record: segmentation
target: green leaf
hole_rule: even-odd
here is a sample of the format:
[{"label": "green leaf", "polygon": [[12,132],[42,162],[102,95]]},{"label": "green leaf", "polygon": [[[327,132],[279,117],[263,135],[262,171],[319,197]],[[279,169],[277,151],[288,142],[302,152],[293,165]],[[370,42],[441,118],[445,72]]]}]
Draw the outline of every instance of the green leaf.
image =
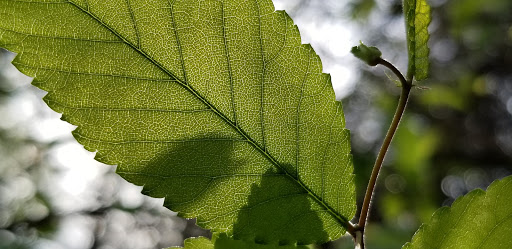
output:
[{"label": "green leaf", "polygon": [[329,75],[323,74],[320,59],[309,45],[301,45],[299,31],[285,12],[275,12],[271,0],[237,1],[141,0],[90,1],[82,0],[0,0],[0,45],[19,54],[13,62],[20,71],[35,78],[33,84],[48,92],[44,99],[52,109],[63,114],[62,119],[78,127],[72,134],[87,150],[96,151],[96,160],[117,166],[117,173],[130,182],[143,186],[143,194],[165,199],[165,206],[186,218],[196,217],[200,226],[238,238],[254,240],[259,243],[300,244],[318,243],[340,237],[356,211],[349,132],[345,127],[341,102],[336,102]]},{"label": "green leaf", "polygon": [[408,243],[402,248],[407,249],[419,248],[424,249],[433,248],[458,248],[462,249],[481,248],[512,248],[512,210],[510,206],[512,202],[512,175],[501,180],[497,180],[488,187],[487,191],[477,189],[458,199],[454,202],[451,208],[444,207],[436,211],[428,224],[423,224],[414,236],[411,243]]},{"label": "green leaf", "polygon": [[308,249],[308,246],[300,245],[282,245],[284,246],[276,245],[265,245],[259,244],[254,241],[250,241],[236,240],[230,238],[225,234],[214,234],[211,241],[208,239],[203,237],[193,238],[186,239],[184,243],[184,249]]},{"label": "green leaf", "polygon": [[[213,243],[208,238],[202,237],[198,237],[196,238],[189,238],[184,241],[184,249],[213,249],[215,248]],[[182,248],[180,247],[173,247],[169,248],[166,249],[178,248]]]},{"label": "green leaf", "polygon": [[414,77],[417,81],[422,80],[428,77],[429,63],[429,49],[428,44],[429,36],[428,27],[431,21],[430,8],[426,0],[403,0],[403,5],[406,27],[406,32],[409,60],[407,76],[408,80]]},{"label": "green leaf", "polygon": [[366,63],[371,66],[376,66],[381,58],[382,53],[381,52],[377,47],[369,47],[364,44],[361,41],[360,44],[361,45],[352,47],[351,52],[354,56],[360,59]]}]

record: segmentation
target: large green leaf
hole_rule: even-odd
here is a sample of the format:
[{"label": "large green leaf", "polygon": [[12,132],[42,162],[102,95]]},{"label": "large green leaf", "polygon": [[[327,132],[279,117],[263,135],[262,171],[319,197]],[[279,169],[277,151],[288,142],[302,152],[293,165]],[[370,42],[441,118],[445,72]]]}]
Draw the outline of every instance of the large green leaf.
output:
[{"label": "large green leaf", "polygon": [[411,243],[408,243],[402,248],[409,249],[419,248],[424,249],[458,248],[462,249],[483,248],[512,248],[512,211],[511,207],[512,199],[512,176],[496,181],[490,185],[487,191],[479,190],[475,190],[462,197],[457,199],[453,204],[451,208],[444,207],[435,212],[429,223],[422,225],[413,238]]},{"label": "large green leaf", "polygon": [[406,32],[409,60],[407,76],[408,79],[412,79],[413,77],[417,80],[422,80],[428,77],[429,63],[429,53],[430,51],[428,45],[429,36],[428,27],[431,21],[430,8],[426,0],[403,0],[403,5],[406,27]]},{"label": "large green leaf", "polygon": [[321,61],[310,46],[301,44],[298,30],[285,12],[275,12],[271,0],[214,0],[202,1],[180,0],[120,0],[98,1],[74,0],[0,0],[0,45],[19,54],[13,62],[20,71],[35,78],[33,84],[48,92],[44,99],[52,109],[64,114],[61,118],[77,126],[73,136],[87,149],[96,152],[96,159],[107,164],[118,165],[117,173],[132,183],[144,186],[143,193],[155,197],[165,197],[165,206],[185,217],[197,217],[200,226],[240,238],[250,238],[260,243],[301,244],[320,242],[340,237],[356,211],[349,137],[349,131],[345,129],[341,103],[336,101],[329,76],[322,73]]}]

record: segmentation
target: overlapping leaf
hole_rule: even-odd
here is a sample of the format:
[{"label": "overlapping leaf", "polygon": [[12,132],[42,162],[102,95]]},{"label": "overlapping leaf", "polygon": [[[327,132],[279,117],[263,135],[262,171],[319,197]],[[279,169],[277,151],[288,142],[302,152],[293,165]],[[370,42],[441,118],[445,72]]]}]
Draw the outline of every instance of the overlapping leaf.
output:
[{"label": "overlapping leaf", "polygon": [[414,77],[417,80],[422,80],[428,77],[429,64],[429,60],[428,56],[430,51],[428,45],[429,36],[428,27],[431,21],[430,8],[426,0],[403,0],[403,5],[406,27],[406,33],[408,50],[409,60],[407,76],[409,80]]},{"label": "overlapping leaf", "polygon": [[284,12],[275,12],[271,0],[215,0],[201,1],[179,0],[120,0],[98,1],[76,0],[0,0],[0,45],[19,54],[13,62],[21,72],[34,77],[34,85],[49,92],[44,99],[51,108],[63,114],[63,119],[77,126],[73,136],[87,149],[96,152],[96,159],[107,164],[118,164],[117,173],[129,181],[144,186],[143,193],[156,197],[165,197],[165,206],[185,217],[198,217],[198,225],[240,238],[251,239],[259,243],[304,244],[336,238],[345,232],[344,227],[355,212],[354,189],[348,132],[344,127],[342,107],[335,99],[329,76],[322,73],[321,62],[310,46],[301,44],[298,30]]},{"label": "overlapping leaf", "polygon": [[418,231],[414,236],[411,243],[408,243],[402,248],[407,249],[412,249],[416,248],[427,249],[458,248],[462,249],[485,248],[512,248],[512,209],[509,207],[512,202],[512,175],[504,179],[496,181],[490,185],[486,191],[478,189],[471,192],[455,201],[451,208],[444,207],[435,212],[429,223],[422,225]]},{"label": "overlapping leaf", "polygon": [[193,238],[186,239],[184,243],[184,249],[307,249],[310,247],[306,246],[286,245],[281,246],[276,244],[270,245],[265,245],[256,243],[252,241],[235,240],[230,238],[224,234],[214,234],[211,241],[208,239],[203,237]]},{"label": "overlapping leaf", "polygon": [[[199,237],[195,238],[189,238],[184,241],[184,249],[214,249],[214,243],[207,238],[203,237]],[[178,248],[176,247],[172,247],[174,248]],[[172,248],[168,248],[168,249],[172,249]]]}]

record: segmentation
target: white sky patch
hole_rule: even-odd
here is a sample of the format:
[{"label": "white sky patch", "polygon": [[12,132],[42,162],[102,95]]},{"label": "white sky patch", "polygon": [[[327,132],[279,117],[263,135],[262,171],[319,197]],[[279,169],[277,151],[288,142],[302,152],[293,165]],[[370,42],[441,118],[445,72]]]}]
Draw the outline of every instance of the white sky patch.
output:
[{"label": "white sky patch", "polygon": [[352,34],[349,28],[345,27],[340,23],[328,22],[305,22],[298,20],[298,26],[301,32],[302,42],[305,43],[311,43],[314,48],[321,48],[322,50],[317,52],[318,54],[328,52],[331,57],[342,57],[350,54],[351,47],[355,44],[354,43],[351,38]]},{"label": "white sky patch", "polygon": [[56,239],[63,244],[64,248],[71,249],[87,249],[91,247],[94,241],[94,236],[93,232],[95,229],[95,223],[93,219],[89,217],[75,215],[66,217],[60,221],[61,225],[56,235]]},{"label": "white sky patch", "polygon": [[38,120],[31,125],[30,131],[32,136],[38,141],[47,143],[61,139],[71,139],[71,132],[77,127],[70,124],[59,119],[61,115],[57,113],[53,112],[52,117],[48,117],[42,118]]},{"label": "white sky patch", "polygon": [[286,3],[286,1],[280,0],[274,0],[274,5],[276,10],[283,10],[287,7],[289,7],[289,4]]},{"label": "white sky patch", "polygon": [[58,171],[53,180],[52,184],[57,187],[55,201],[62,210],[80,210],[85,209],[92,205],[95,205],[96,195],[95,191],[98,191],[96,183],[101,176],[113,166],[105,165],[94,160],[94,153],[86,151],[78,142],[73,140],[56,145],[49,153],[49,161]]},{"label": "white sky patch", "polygon": [[[350,51],[352,47],[359,44],[359,40],[353,37],[354,29],[348,22],[344,23],[342,19],[338,20],[333,20],[329,18],[324,18],[313,11],[306,10],[302,14],[302,18],[295,18],[294,22],[298,27],[300,31],[302,43],[309,43],[322,60],[323,72],[331,74],[332,85],[335,90],[337,99],[341,99],[351,94],[354,90],[356,85],[354,73],[356,69],[354,65],[355,61]],[[275,0],[274,4],[277,10],[285,10],[291,8],[295,3],[289,0]]]},{"label": "white sky patch", "polygon": [[52,154],[51,159],[60,169],[66,172],[63,180],[66,184],[62,185],[71,193],[78,194],[85,189],[81,186],[86,184],[87,182],[91,182],[105,172],[101,167],[97,167],[102,164],[93,159],[94,153],[86,151],[83,146],[74,141],[63,143],[64,144],[57,145]]},{"label": "white sky patch", "polygon": [[355,87],[354,75],[353,74],[354,68],[350,62],[352,55],[350,52],[352,45],[357,44],[351,40],[351,32],[348,28],[344,27],[339,23],[305,23],[300,26],[301,32],[303,29],[303,41],[310,43],[322,60],[323,68],[323,72],[331,74],[332,85],[335,90],[337,99],[341,99],[351,94]]},{"label": "white sky patch", "polygon": [[19,91],[8,98],[0,107],[0,126],[4,129],[12,129],[16,128],[21,124],[25,124],[36,114],[35,106],[34,102],[38,100],[36,98],[32,93],[28,91]]},{"label": "white sky patch", "polygon": [[[137,186],[133,184],[123,184],[123,186],[119,191],[119,198],[122,205],[127,208],[136,208],[143,204],[145,200],[144,196],[141,193],[143,187],[141,186]],[[163,198],[160,202],[158,203],[163,202]]]},{"label": "white sky patch", "polygon": [[11,63],[15,56],[15,53],[4,53],[0,60],[0,68],[1,72],[0,73],[6,79],[2,83],[2,88],[8,91],[12,91],[22,87],[28,87],[32,81],[32,78],[25,75],[19,72],[13,64]]},{"label": "white sky patch", "polygon": [[355,78],[351,68],[339,65],[340,64],[334,64],[325,66],[324,67],[324,71],[330,73],[333,86],[337,99],[342,99],[346,97],[351,94],[354,90],[356,86],[356,82],[354,78]]}]

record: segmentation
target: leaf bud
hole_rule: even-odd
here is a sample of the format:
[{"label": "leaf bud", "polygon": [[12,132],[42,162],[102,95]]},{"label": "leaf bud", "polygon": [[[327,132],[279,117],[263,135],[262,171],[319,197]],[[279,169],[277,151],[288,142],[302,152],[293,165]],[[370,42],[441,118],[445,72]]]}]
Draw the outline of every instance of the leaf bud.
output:
[{"label": "leaf bud", "polygon": [[382,53],[381,52],[377,47],[369,47],[364,44],[361,41],[360,44],[361,45],[352,47],[351,52],[354,56],[360,59],[365,62],[369,65],[372,66],[376,66],[379,62],[381,58]]}]

